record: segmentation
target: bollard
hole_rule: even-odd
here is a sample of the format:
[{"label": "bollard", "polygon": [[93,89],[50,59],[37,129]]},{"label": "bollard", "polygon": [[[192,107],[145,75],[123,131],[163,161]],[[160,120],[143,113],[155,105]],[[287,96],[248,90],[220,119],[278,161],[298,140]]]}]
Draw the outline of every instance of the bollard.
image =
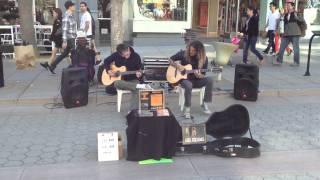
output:
[{"label": "bollard", "polygon": [[3,87],[4,87],[4,78],[3,65],[2,56],[2,52],[0,52],[0,88]]}]

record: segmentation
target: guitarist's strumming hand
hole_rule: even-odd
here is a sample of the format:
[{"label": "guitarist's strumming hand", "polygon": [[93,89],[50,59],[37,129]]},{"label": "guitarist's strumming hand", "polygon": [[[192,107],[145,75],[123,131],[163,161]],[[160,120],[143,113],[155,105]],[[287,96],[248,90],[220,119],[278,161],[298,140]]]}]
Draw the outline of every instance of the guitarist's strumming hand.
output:
[{"label": "guitarist's strumming hand", "polygon": [[182,64],[177,63],[170,59],[168,60],[170,65],[178,69],[180,72],[185,70],[184,66],[180,65]]},{"label": "guitarist's strumming hand", "polygon": [[137,71],[136,73],[136,77],[139,78],[143,77],[142,76],[142,72],[141,71]]},{"label": "guitarist's strumming hand", "polygon": [[108,73],[110,77],[116,77],[116,73],[111,70],[108,70]]},{"label": "guitarist's strumming hand", "polygon": [[199,79],[204,78],[204,75],[199,71],[201,70],[195,70],[194,75],[197,76],[195,77]]}]

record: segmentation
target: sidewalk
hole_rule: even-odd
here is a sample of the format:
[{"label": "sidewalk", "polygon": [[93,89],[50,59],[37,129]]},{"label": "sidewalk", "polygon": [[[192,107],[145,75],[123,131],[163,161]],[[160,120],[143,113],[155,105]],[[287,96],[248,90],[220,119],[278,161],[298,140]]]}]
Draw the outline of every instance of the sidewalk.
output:
[{"label": "sidewalk", "polygon": [[[303,44],[301,66],[297,68],[289,67],[288,62],[292,62],[292,56],[286,59],[285,64],[280,67],[271,65],[270,61],[260,68],[260,92],[258,102],[237,101],[230,95],[233,88],[234,67],[228,66],[224,68],[222,81],[215,84],[213,103],[209,106],[214,112],[223,110],[233,104],[241,104],[247,107],[250,115],[250,125],[253,137],[261,143],[261,157],[253,159],[229,158],[222,158],[197,154],[174,157],[174,163],[168,164],[142,166],[124,159],[113,162],[97,163],[97,132],[118,131],[122,136],[126,148],[126,121],[125,117],[128,107],[129,96],[124,96],[120,114],[116,112],[116,96],[109,96],[105,94],[102,86],[90,88],[90,97],[88,106],[70,109],[58,108],[48,108],[48,103],[61,102],[59,87],[62,68],[67,65],[66,60],[58,66],[57,75],[52,75],[38,65],[34,68],[26,70],[16,70],[13,61],[4,59],[5,87],[0,89],[0,180],[43,180],[116,179],[146,179],[165,180],[169,179],[188,180],[277,180],[281,179],[292,180],[320,180],[320,149],[319,112],[320,106],[320,71],[319,50],[313,51],[310,77],[304,77],[306,62],[306,50]],[[184,47],[180,46],[142,47],[134,47],[143,56],[170,56]],[[192,123],[183,118],[178,106],[178,95],[174,93],[169,93],[166,98],[166,106],[170,108],[180,123]],[[202,113],[199,104],[199,96],[193,95],[191,112],[195,123],[202,123],[208,120],[208,116]],[[211,44],[207,44],[208,55],[211,60],[214,56],[214,49]],[[241,53],[233,56],[232,61],[241,61]],[[101,47],[104,56],[111,52]],[[320,48],[319,43],[314,49]],[[39,60],[44,61],[45,56]]]},{"label": "sidewalk", "polygon": [[[271,96],[320,95],[320,72],[316,70],[320,68],[320,62],[319,58],[320,54],[320,45],[315,43],[312,54],[310,73],[311,72],[310,78],[303,76],[306,70],[307,55],[307,49],[306,44],[301,45],[301,66],[297,68],[289,67],[288,63],[293,61],[293,54],[289,57],[285,57],[285,62],[281,67],[271,65],[271,62],[266,62],[260,69],[260,88],[260,96]],[[16,70],[14,62],[8,59],[4,59],[4,69],[5,87],[0,89],[0,103],[38,103],[49,102],[58,97],[59,96],[60,82],[62,68],[67,66],[67,60],[64,60],[56,69],[56,75],[52,75],[47,71],[42,68],[39,64],[34,68],[23,70]],[[185,47],[182,45],[180,46],[139,47],[134,47],[137,52],[142,56],[162,56],[169,57]],[[234,71],[234,67],[226,66],[223,70],[222,79],[223,80],[215,84],[215,88],[222,91],[216,91],[217,94],[224,94],[229,93],[233,90]],[[215,52],[212,44],[206,44],[207,54],[210,61],[215,57]],[[235,64],[241,62],[242,58],[241,51],[231,57],[231,61]],[[99,48],[102,53],[102,57],[106,57],[110,53],[110,48]],[[39,62],[44,61],[49,58],[41,56]],[[252,56],[248,58],[253,62],[258,62]],[[99,90],[103,90],[103,86],[99,86]]]}]

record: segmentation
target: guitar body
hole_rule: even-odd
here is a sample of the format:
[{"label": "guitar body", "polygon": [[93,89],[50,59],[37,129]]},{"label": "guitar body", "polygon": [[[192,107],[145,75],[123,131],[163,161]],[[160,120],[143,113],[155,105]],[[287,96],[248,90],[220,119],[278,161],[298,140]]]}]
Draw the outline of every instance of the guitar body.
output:
[{"label": "guitar body", "polygon": [[[111,85],[114,81],[119,80],[121,80],[121,76],[113,77],[110,76],[104,68],[104,70],[102,74],[101,80],[103,85],[107,86]],[[121,73],[126,72],[126,68],[125,66],[117,67],[115,65],[111,65],[111,68],[110,69],[114,72],[119,72]]]},{"label": "guitar body", "polygon": [[[168,82],[172,84],[174,84],[178,82],[183,79],[187,79],[188,74],[186,73],[187,74],[183,74],[175,67],[170,65],[167,70],[167,72],[166,77]],[[192,70],[192,65],[189,64],[184,66],[185,70]]]}]

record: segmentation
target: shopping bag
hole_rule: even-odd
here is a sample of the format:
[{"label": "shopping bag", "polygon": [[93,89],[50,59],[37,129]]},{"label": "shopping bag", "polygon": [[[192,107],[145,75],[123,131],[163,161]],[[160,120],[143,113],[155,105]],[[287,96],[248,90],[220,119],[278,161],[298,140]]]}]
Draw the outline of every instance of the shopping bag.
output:
[{"label": "shopping bag", "polygon": [[19,69],[23,69],[29,67],[34,67],[35,65],[36,58],[34,49],[32,45],[22,45],[20,46],[15,46],[14,49],[15,56],[16,68]]}]

